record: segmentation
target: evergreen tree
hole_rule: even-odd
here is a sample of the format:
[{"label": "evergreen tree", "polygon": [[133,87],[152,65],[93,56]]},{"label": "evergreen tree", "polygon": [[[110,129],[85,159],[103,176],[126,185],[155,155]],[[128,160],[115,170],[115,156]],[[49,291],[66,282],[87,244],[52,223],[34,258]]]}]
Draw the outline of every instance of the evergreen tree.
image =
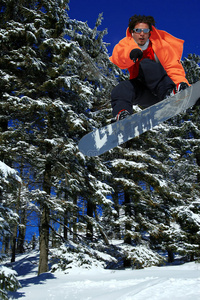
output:
[{"label": "evergreen tree", "polygon": [[[19,220],[17,213],[11,207],[10,202],[12,202],[14,197],[16,196],[21,185],[21,180],[16,171],[8,166],[4,163],[0,161],[0,189],[1,193],[0,198],[0,246],[1,250],[0,259],[0,263],[9,253],[9,243],[11,243],[12,235],[12,228],[18,224]],[[0,298],[7,300],[8,298],[7,291],[14,291],[18,289],[20,285],[16,277],[16,273],[10,269],[0,266]]]},{"label": "evergreen tree", "polygon": [[[199,149],[198,145],[199,135],[198,107],[167,122],[131,141],[122,147],[118,147],[99,157],[89,158],[80,153],[77,145],[80,138],[95,127],[100,127],[111,121],[110,92],[120,79],[125,79],[126,75],[111,63],[108,56],[106,45],[103,41],[106,30],[98,31],[103,16],[100,14],[93,30],[86,23],[70,19],[68,15],[68,0],[62,1],[52,0],[48,1],[0,0],[1,41],[0,72],[1,76],[0,91],[0,158],[10,166],[19,170],[24,183],[20,189],[12,189],[9,200],[2,209],[10,213],[10,209],[17,211],[22,226],[13,228],[13,260],[16,247],[22,250],[25,233],[21,228],[25,228],[30,202],[39,211],[40,255],[38,274],[48,271],[48,259],[50,240],[55,248],[72,236],[74,242],[87,238],[91,243],[101,239],[108,248],[110,238],[121,238],[128,246],[123,253],[124,262],[137,266],[144,266],[146,258],[155,251],[161,250],[167,253],[170,262],[175,252],[185,255],[189,254],[191,260],[197,253],[199,224],[196,218],[199,212]],[[199,79],[199,56],[193,55],[184,62],[191,83]],[[155,257],[148,264],[160,263],[160,256],[154,253]],[[137,255],[137,249],[141,250],[144,261]],[[1,189],[0,200],[5,198]]]},{"label": "evergreen tree", "polygon": [[0,207],[1,226],[0,237],[0,241],[2,249],[2,253],[8,254],[8,245],[11,241],[12,233],[12,227],[16,225],[19,221],[18,217],[19,217],[15,210],[15,209],[11,204],[14,199],[17,195],[21,185],[21,180],[16,171],[8,166],[4,163],[0,161],[0,188],[1,192]]},{"label": "evergreen tree", "polygon": [[[91,164],[90,159],[86,159],[78,152],[77,143],[80,137],[95,126],[100,126],[107,121],[105,116],[110,114],[110,110],[105,105],[105,114],[95,112],[108,100],[108,95],[112,84],[116,83],[115,75],[121,73],[116,70],[114,75],[110,70],[115,69],[109,60],[106,47],[102,40],[106,31],[101,32],[97,30],[102,18],[100,15],[94,29],[90,29],[86,23],[70,20],[67,14],[68,1],[9,1],[1,1],[1,45],[3,50],[0,62],[0,71],[2,76],[1,87],[2,96],[0,103],[2,124],[7,123],[1,136],[1,149],[2,155],[30,175],[28,182],[35,200],[40,209],[40,260],[38,273],[46,272],[48,268],[49,234],[51,214],[56,210],[62,211],[61,200],[73,199],[73,211],[77,204],[77,196],[85,193],[85,183],[89,180],[87,187],[91,190],[91,194],[96,193],[95,186],[99,189],[97,198],[94,194],[88,201],[101,202],[110,190],[106,185],[99,186],[105,172],[89,171],[86,166]],[[98,158],[92,165],[105,169]],[[56,192],[64,198],[56,200]]]},{"label": "evergreen tree", "polygon": [[[150,247],[155,250],[161,250],[168,253],[168,261],[173,261],[174,257],[174,252],[184,255],[191,252],[194,258],[194,253],[198,253],[197,248],[198,248],[193,235],[189,234],[185,226],[181,225],[180,221],[188,215],[188,226],[194,229],[193,220],[189,221],[189,216],[195,216],[194,212],[188,212],[187,205],[194,202],[191,198],[191,189],[193,190],[197,178],[194,172],[197,168],[191,148],[191,137],[194,135],[188,127],[197,128],[189,122],[182,121],[191,117],[190,110],[188,110],[187,114],[183,114],[168,121],[151,131],[144,134],[138,138],[126,143],[125,148],[119,146],[120,152],[116,150],[110,153],[118,158],[111,160],[111,165],[115,166],[116,171],[112,170],[116,184],[113,189],[123,192],[124,196],[123,207],[126,218],[122,218],[122,224],[117,218],[117,224],[121,224],[121,229],[125,225],[126,232],[125,239],[129,244],[140,243],[148,238]],[[190,62],[191,69],[189,75],[193,74],[193,83],[199,78],[199,69],[197,56],[193,56],[196,58]],[[197,205],[197,195],[194,203],[196,213]],[[195,222],[196,229],[198,230],[197,222]],[[181,214],[182,209],[187,212]],[[141,163],[140,163],[139,157],[141,157]],[[115,173],[118,168],[119,172]],[[142,186],[143,190],[139,190]],[[132,188],[134,192],[132,196]],[[189,243],[189,240],[194,242]],[[181,169],[177,168],[179,165]]]},{"label": "evergreen tree", "polygon": [[200,65],[199,67],[200,60],[200,56],[195,54],[189,54],[187,58],[184,58],[184,60],[182,62],[184,68],[186,73],[186,76],[190,84],[192,84],[198,81],[200,77]]}]

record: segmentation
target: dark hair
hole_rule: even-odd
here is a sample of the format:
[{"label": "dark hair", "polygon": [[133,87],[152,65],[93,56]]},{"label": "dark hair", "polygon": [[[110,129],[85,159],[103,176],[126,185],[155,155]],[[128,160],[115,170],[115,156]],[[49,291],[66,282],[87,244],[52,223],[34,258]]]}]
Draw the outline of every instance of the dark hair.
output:
[{"label": "dark hair", "polygon": [[137,15],[132,16],[129,20],[129,29],[130,33],[132,32],[130,31],[134,29],[136,24],[140,23],[144,23],[148,24],[151,31],[152,31],[152,25],[156,26],[155,25],[155,21],[153,17],[151,16]]}]

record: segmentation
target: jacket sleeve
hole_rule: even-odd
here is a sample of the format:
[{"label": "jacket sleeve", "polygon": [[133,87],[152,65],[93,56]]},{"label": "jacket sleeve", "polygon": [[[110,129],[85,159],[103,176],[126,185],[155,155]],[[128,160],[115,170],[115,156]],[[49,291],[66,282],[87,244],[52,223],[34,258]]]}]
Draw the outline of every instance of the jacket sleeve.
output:
[{"label": "jacket sleeve", "polygon": [[[181,82],[185,82],[189,85],[188,81],[187,81],[184,69],[180,60],[181,59],[178,59],[175,53],[173,48],[168,46],[163,48],[163,51],[165,55],[162,58],[162,63],[168,75],[173,81],[176,84]],[[158,56],[159,58],[159,53]]]},{"label": "jacket sleeve", "polygon": [[153,48],[161,64],[162,64],[168,75],[174,82],[176,84],[182,82],[186,82],[189,86],[189,84],[185,76],[185,72],[183,67],[181,63],[181,58],[183,50],[183,45],[184,41],[175,37],[164,31],[160,30],[158,30],[153,27],[153,30],[151,34],[151,38]]},{"label": "jacket sleeve", "polygon": [[135,49],[136,48],[140,49],[140,48],[136,43],[132,37],[125,37],[114,47],[112,55],[110,58],[111,62],[112,62],[120,68],[123,69],[127,69],[133,66],[134,64],[133,60],[131,60],[129,55],[130,55],[131,50]]}]

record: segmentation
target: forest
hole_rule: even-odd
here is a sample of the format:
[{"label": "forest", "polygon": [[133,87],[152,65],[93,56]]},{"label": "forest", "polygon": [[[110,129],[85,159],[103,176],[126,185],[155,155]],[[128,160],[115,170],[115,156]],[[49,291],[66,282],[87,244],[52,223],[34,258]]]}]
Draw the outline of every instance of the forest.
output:
[{"label": "forest", "polygon": [[[199,145],[200,131],[200,109],[197,104],[184,112],[136,138],[98,157],[86,157],[78,150],[78,142],[84,135],[94,129],[110,123],[112,118],[110,99],[111,90],[120,81],[128,78],[128,74],[122,71],[110,62],[107,45],[104,40],[107,30],[99,30],[103,15],[99,14],[94,28],[90,28],[87,23],[70,19],[68,15],[69,0],[0,0],[0,42],[1,46],[0,63],[0,244],[1,251],[0,280],[0,296],[6,300],[6,290],[13,290],[19,287],[16,276],[11,272],[5,271],[3,264],[4,259],[10,257],[11,263],[15,261],[16,255],[38,247],[39,257],[38,274],[58,269],[67,270],[72,260],[89,268],[91,258],[105,268],[141,268],[172,263],[176,260],[184,262],[198,260],[200,253],[200,149]],[[190,54],[181,60],[190,84],[197,82],[200,77],[200,55]],[[135,106],[134,111],[140,111],[141,107]]]}]

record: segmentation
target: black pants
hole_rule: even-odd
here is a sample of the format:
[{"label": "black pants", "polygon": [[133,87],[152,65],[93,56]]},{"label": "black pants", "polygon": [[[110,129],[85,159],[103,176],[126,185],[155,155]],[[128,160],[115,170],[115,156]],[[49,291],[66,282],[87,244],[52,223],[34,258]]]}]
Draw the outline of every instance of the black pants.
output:
[{"label": "black pants", "polygon": [[175,86],[174,82],[170,79],[166,72],[160,63],[156,63],[156,62],[149,59],[144,59],[140,62],[139,73],[138,77],[134,79],[121,82],[114,88],[111,94],[111,103],[113,111],[113,116],[117,116],[118,112],[124,109],[132,113],[132,106],[137,104],[143,107],[147,107],[152,105],[164,99],[167,91]]}]

